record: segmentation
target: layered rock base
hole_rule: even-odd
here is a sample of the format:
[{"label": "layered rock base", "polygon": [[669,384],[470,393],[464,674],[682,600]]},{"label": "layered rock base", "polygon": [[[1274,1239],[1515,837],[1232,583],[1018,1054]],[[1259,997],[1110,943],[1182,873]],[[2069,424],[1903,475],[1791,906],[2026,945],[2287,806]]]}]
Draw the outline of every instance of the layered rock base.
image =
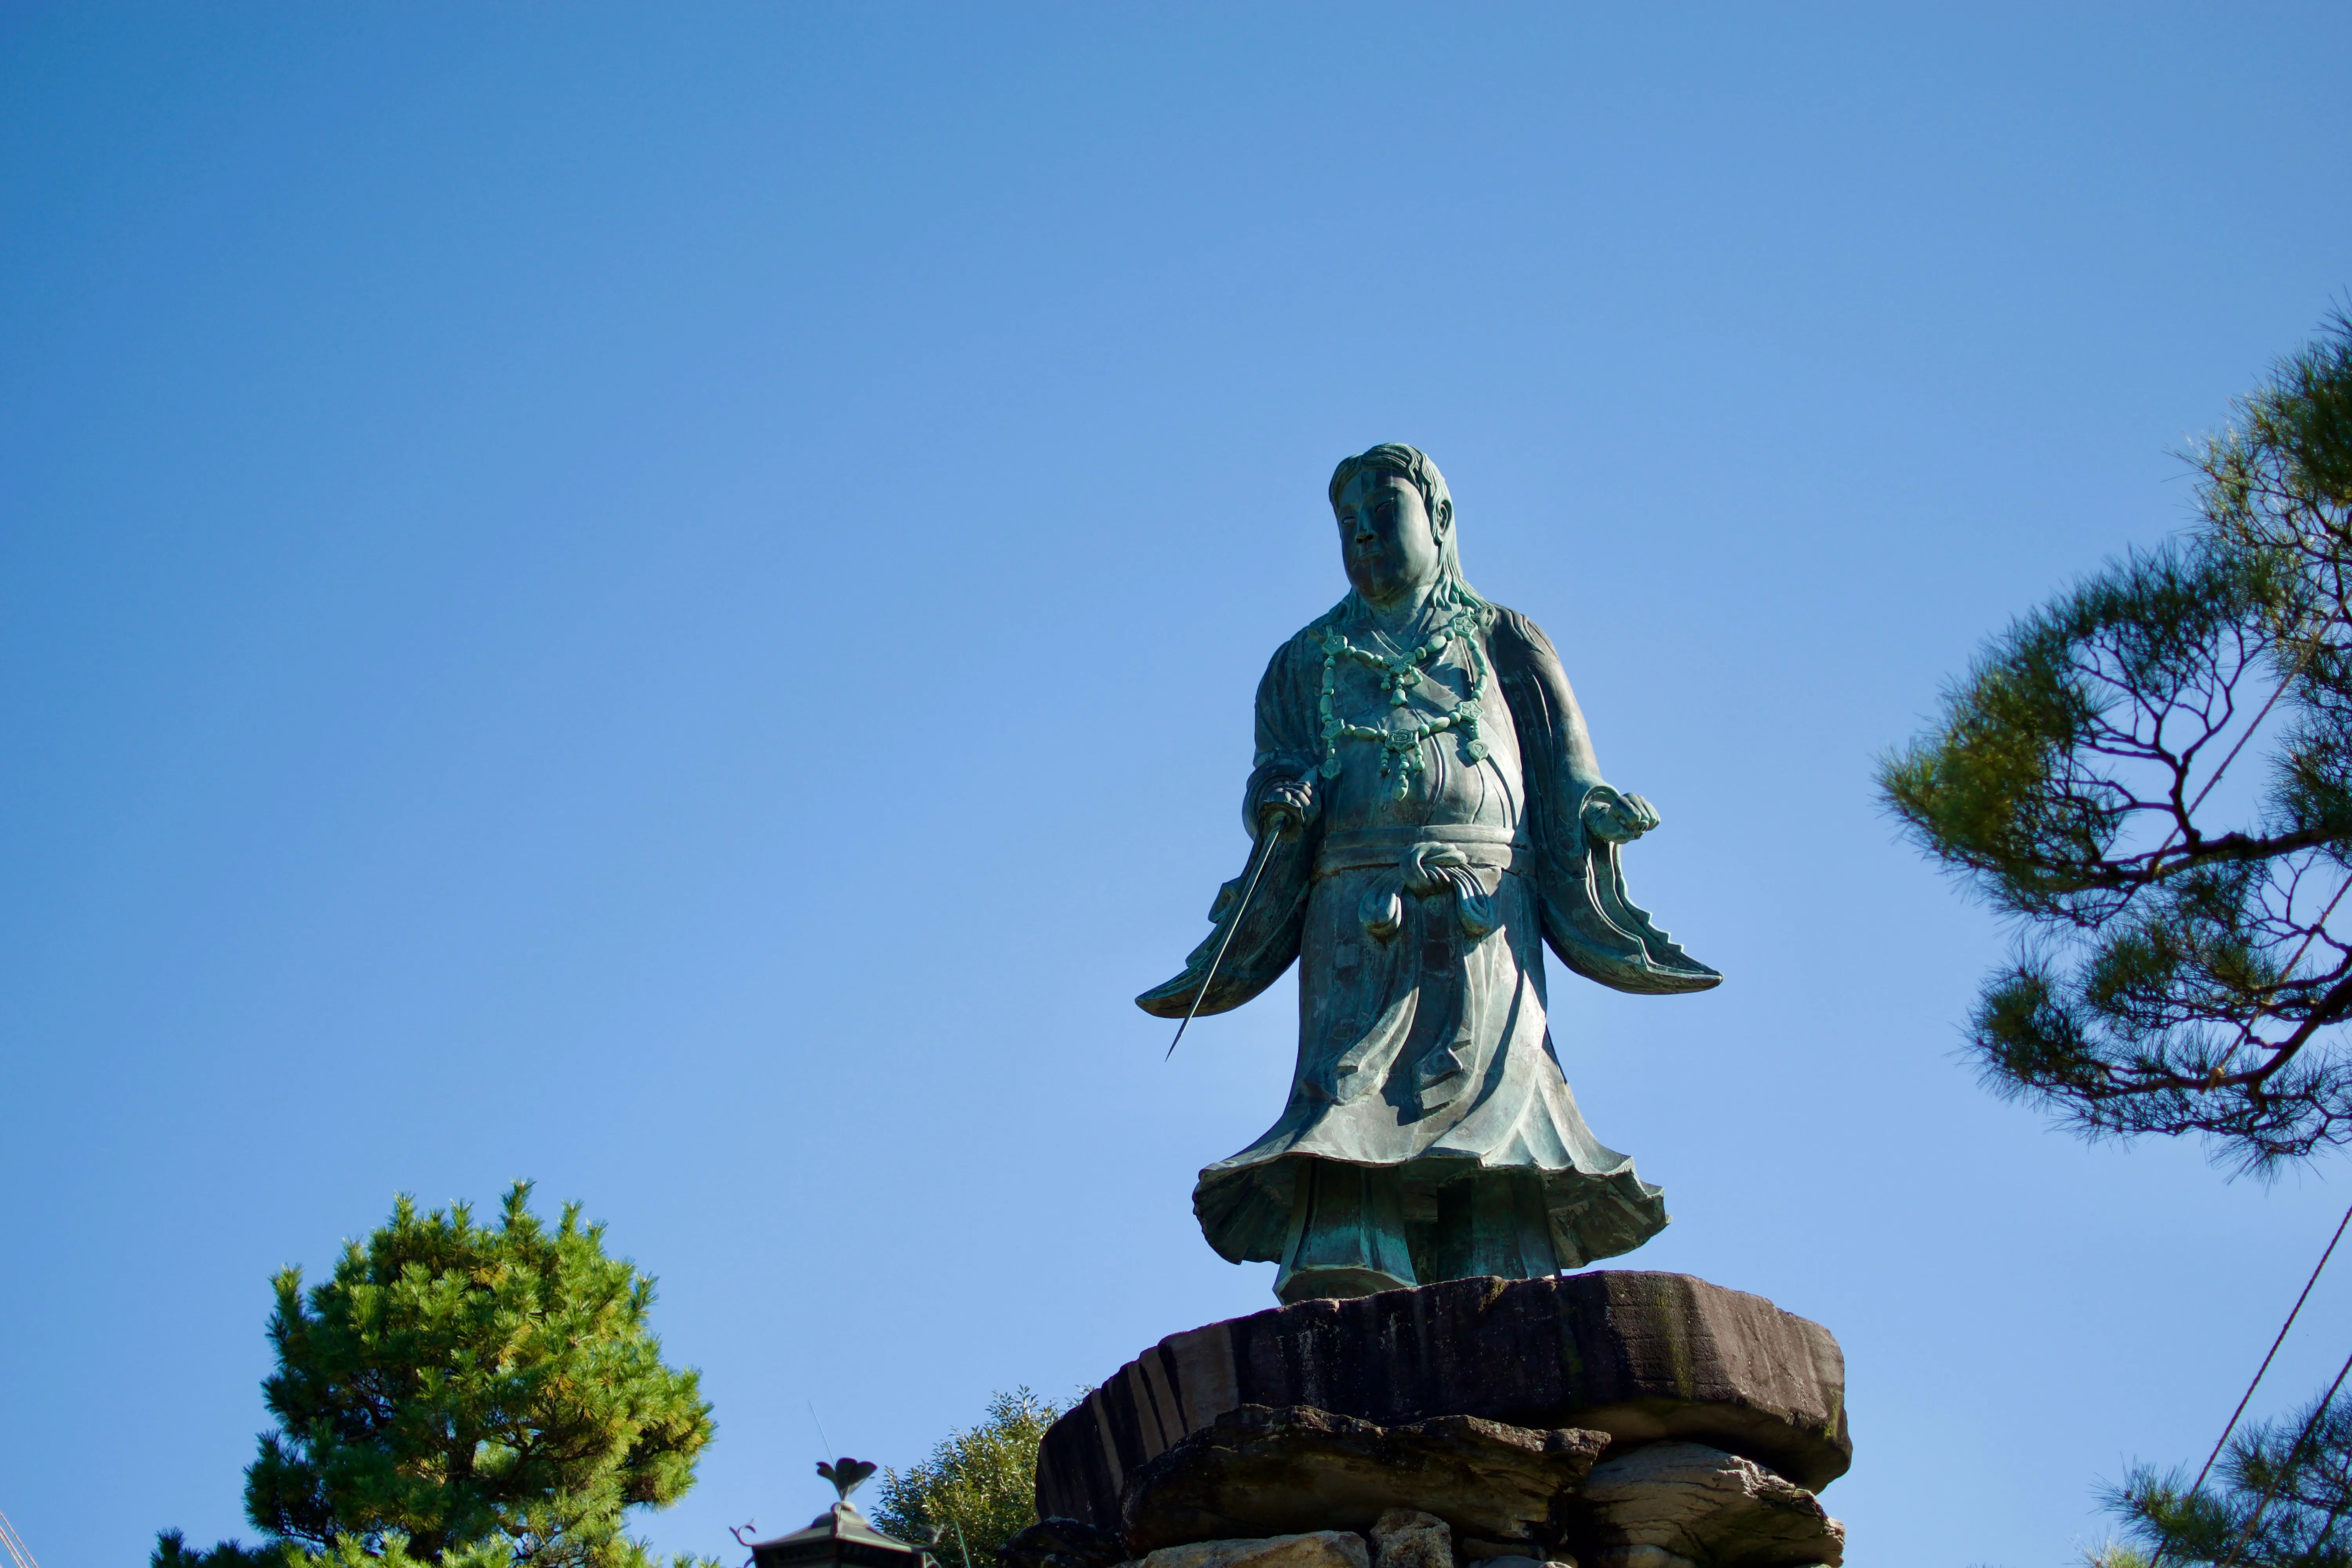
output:
[{"label": "layered rock base", "polygon": [[1005,1549],[1008,1568],[1790,1568],[1842,1562],[1843,1532],[1811,1494],[1849,1466],[1842,1356],[1828,1331],[1752,1297],[1679,1275],[1609,1270],[1556,1279],[1455,1281],[1352,1300],[1305,1302],[1173,1336],[1122,1370],[1053,1426],[1042,1446],[1037,1482],[1040,1524]]}]

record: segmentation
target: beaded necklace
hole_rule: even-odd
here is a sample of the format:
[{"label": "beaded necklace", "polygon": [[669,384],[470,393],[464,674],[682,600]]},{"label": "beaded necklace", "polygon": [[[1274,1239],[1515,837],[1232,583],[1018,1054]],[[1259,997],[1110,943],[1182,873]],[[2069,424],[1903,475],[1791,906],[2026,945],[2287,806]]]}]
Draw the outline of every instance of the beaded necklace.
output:
[{"label": "beaded necklace", "polygon": [[[1490,675],[1478,641],[1487,618],[1483,608],[1457,608],[1445,624],[1418,647],[1392,658],[1352,643],[1335,625],[1325,629],[1321,644],[1325,656],[1319,703],[1325,753],[1319,771],[1324,778],[1336,778],[1343,769],[1338,748],[1342,740],[1379,741],[1382,745],[1381,775],[1395,775],[1394,799],[1406,799],[1414,775],[1425,770],[1422,744],[1442,732],[1456,729],[1465,738],[1461,755],[1474,763],[1490,753],[1478,733],[1480,703]],[[1380,671],[1391,709],[1405,706],[1410,689],[1426,680],[1425,668],[1458,638],[1465,644],[1473,679],[1467,697],[1449,712],[1402,730],[1350,723],[1340,720],[1334,709],[1339,659],[1345,657]]]}]

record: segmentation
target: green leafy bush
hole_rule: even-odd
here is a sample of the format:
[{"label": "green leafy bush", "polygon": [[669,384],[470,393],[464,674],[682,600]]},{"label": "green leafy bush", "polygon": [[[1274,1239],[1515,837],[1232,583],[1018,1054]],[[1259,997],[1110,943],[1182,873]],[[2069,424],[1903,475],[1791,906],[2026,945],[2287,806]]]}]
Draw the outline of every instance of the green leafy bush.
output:
[{"label": "green leafy bush", "polygon": [[888,1533],[919,1544],[933,1542],[944,1568],[962,1568],[967,1555],[971,1568],[994,1568],[996,1549],[1035,1521],[1034,1481],[1039,1441],[1061,1409],[1024,1387],[993,1396],[980,1425],[953,1432],[935,1447],[929,1458],[904,1471],[886,1469],[875,1522]]}]

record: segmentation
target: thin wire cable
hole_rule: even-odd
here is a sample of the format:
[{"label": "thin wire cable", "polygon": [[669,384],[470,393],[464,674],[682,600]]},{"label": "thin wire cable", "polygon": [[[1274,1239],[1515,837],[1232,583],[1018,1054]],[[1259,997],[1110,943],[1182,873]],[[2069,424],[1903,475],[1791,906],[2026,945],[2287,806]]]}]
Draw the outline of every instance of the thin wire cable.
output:
[{"label": "thin wire cable", "polygon": [[835,1456],[814,1409],[813,1398],[806,1400],[807,1406],[813,1424],[818,1432],[825,1451],[824,1457],[829,1460]]},{"label": "thin wire cable", "polygon": [[2251,721],[2187,809],[2192,816],[2253,735],[2277,702],[2303,672],[2303,668],[2319,644],[2315,638],[2306,642],[2277,688]]},{"label": "thin wire cable", "polygon": [[2347,1506],[2352,1506],[2352,1494],[2346,1493],[2343,1479],[2340,1476],[2336,1480],[2339,1500],[2329,1511],[2314,1538],[2315,1543],[2326,1544],[2336,1523],[2342,1517]]},{"label": "thin wire cable", "polygon": [[[2347,1227],[2352,1226],[2352,1206],[2347,1209],[2287,1316],[2217,1442],[2186,1495],[2193,1498],[2201,1488],[2253,1395]],[[2172,1544],[2168,1533],[2160,1539],[2150,1558],[2149,1568],[2160,1568]]]},{"label": "thin wire cable", "polygon": [[18,1568],[37,1568],[30,1552],[4,1513],[0,1511],[0,1546],[4,1546]]},{"label": "thin wire cable", "polygon": [[[2324,910],[2294,954],[2280,972],[2282,975],[2290,977],[2310,947],[2326,930],[2326,923],[2347,893],[2352,893],[2352,878],[2347,878]],[[2259,1018],[2251,1018],[2241,1026],[2239,1035],[2216,1066],[2217,1071],[2230,1067],[2238,1052],[2255,1038],[2254,1032]],[[2290,895],[2289,917],[2292,910],[2292,895]],[[2274,1043],[2263,1040],[2265,1046]]]},{"label": "thin wire cable", "polygon": [[[2299,677],[2311,656],[2319,646],[2320,638],[2308,639],[2279,684],[2213,772],[2182,816],[2190,817],[2218,784],[2272,710]],[[2149,867],[2152,872],[2173,846],[2176,836],[2182,834],[2185,824],[2177,820],[2158,849],[2149,858]]]},{"label": "thin wire cable", "polygon": [[2352,1206],[2348,1208],[2311,1274],[2223,1431],[2190,1488],[2192,1495],[2203,1484],[2251,1400],[2346,1230],[2352,1226]]},{"label": "thin wire cable", "polygon": [[2318,1404],[2256,1504],[2248,1521],[2219,1568],[2233,1568],[2245,1546],[2250,1540],[2279,1484],[2291,1471],[2303,1447],[2326,1414],[2347,1375],[2352,1375],[2352,1356],[2348,1356],[2327,1393]]}]

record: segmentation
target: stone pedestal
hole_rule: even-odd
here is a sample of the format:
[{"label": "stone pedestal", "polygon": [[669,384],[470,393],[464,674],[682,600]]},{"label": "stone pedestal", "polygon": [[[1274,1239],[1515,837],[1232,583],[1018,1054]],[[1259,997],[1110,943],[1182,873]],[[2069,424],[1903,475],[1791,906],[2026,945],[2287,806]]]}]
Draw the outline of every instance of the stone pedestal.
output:
[{"label": "stone pedestal", "polygon": [[1841,1562],[1843,1533],[1811,1495],[1849,1468],[1843,1358],[1828,1331],[1757,1298],[1674,1273],[1599,1271],[1561,1279],[1458,1280],[1349,1300],[1302,1302],[1172,1336],[1129,1363],[1054,1425],[1042,1445],[1036,1486],[1041,1525],[1006,1550],[1008,1568],[1100,1568],[1139,1558],[1150,1568],[1256,1568],[1263,1556],[1335,1563],[1362,1536],[1371,1568],[1533,1568],[1547,1561],[1599,1568],[1789,1568]]}]

